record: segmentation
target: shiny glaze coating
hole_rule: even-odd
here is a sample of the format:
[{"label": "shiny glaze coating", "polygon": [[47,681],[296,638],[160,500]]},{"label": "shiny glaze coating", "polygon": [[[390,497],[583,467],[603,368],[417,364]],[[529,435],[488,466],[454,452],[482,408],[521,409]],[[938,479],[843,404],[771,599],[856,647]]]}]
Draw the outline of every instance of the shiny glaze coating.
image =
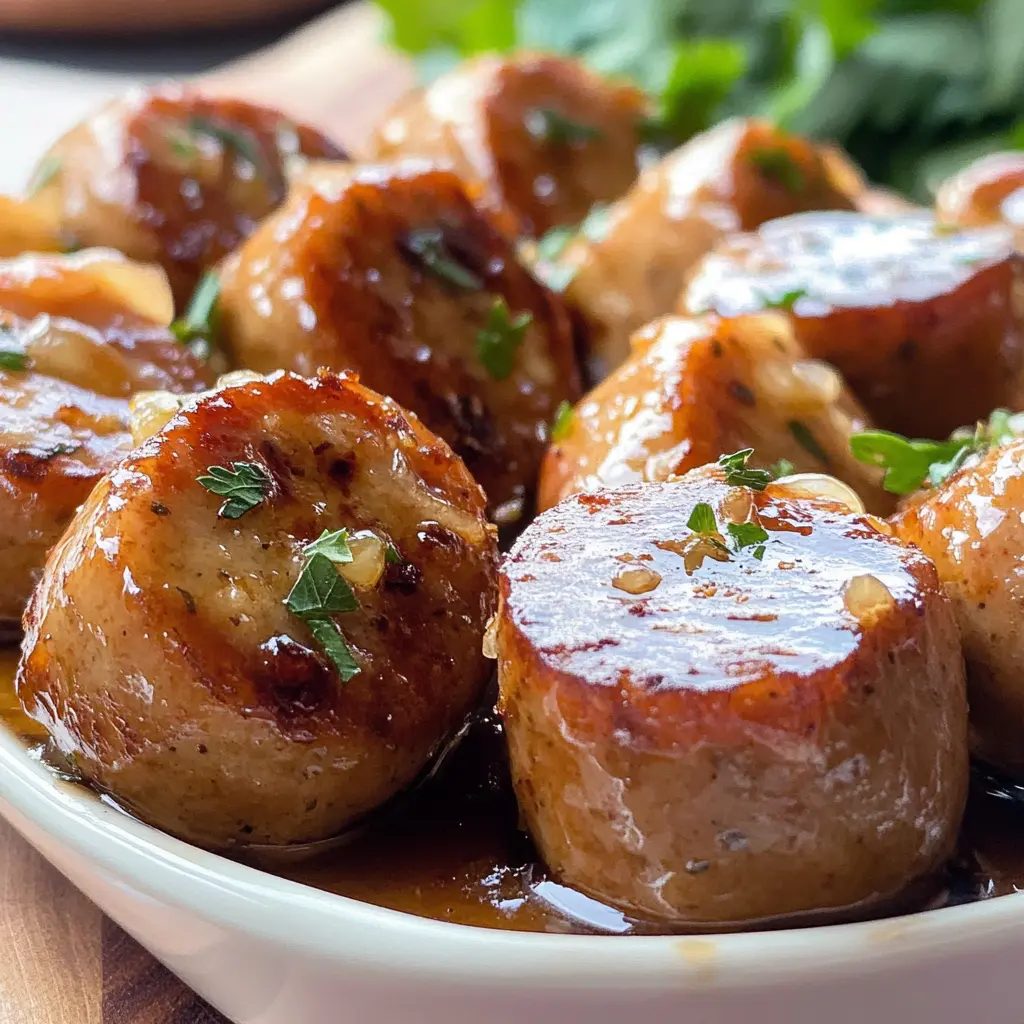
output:
[{"label": "shiny glaze coating", "polygon": [[28,256],[0,262],[0,350],[25,356],[25,370],[0,370],[0,566],[0,623],[18,620],[47,554],[95,483],[129,448],[127,399],[137,390],[156,387],[176,392],[192,392],[211,381],[207,368],[169,334],[166,325],[144,317],[139,309],[169,307],[169,296],[161,294],[162,273],[137,267],[116,254],[88,251],[71,256]]},{"label": "shiny glaze coating", "polygon": [[[491,210],[510,215],[518,233],[537,237],[554,226],[579,224],[594,204],[611,201],[625,193],[636,177],[640,124],[645,112],[645,101],[639,89],[597,76],[575,61],[550,55],[520,54],[502,57],[485,56],[463,64],[424,89],[400,101],[370,142],[369,157],[382,162],[417,156],[452,169],[478,188],[480,201]],[[544,122],[553,114],[557,120],[552,128]]]},{"label": "shiny glaze coating", "polygon": [[807,358],[785,318],[774,313],[732,319],[665,317],[634,335],[631,357],[578,403],[564,435],[553,441],[543,463],[538,492],[538,507],[547,509],[569,494],[642,481],[662,480],[716,460],[720,455],[754,447],[751,465],[768,467],[785,458],[797,472],[826,472],[847,482],[860,496],[869,510],[885,514],[893,509],[893,497],[882,490],[880,472],[855,460],[849,452],[849,435],[868,426],[866,415],[833,368]]},{"label": "shiny glaze coating", "polygon": [[1020,617],[1024,599],[1024,524],[1024,438],[994,449],[937,488],[922,491],[891,522],[899,538],[916,545],[934,561],[959,619],[968,676],[973,750],[980,757],[1015,774],[1024,776],[1024,626]]},{"label": "shiny glaze coating", "polygon": [[[497,632],[501,701],[521,811],[546,862],[560,880],[639,915],[678,925],[732,925],[785,915],[827,910],[863,913],[894,898],[940,869],[953,847],[967,792],[967,706],[955,618],[930,562],[838,504],[790,498],[777,483],[760,493],[725,486],[718,470],[704,468],[674,482],[636,485],[568,498],[527,527],[502,569]],[[749,516],[770,533],[761,562],[747,549],[694,564],[687,520],[698,501],[711,504],[720,525]],[[887,597],[884,604],[851,604],[858,576]]]},{"label": "shiny glaze coating", "polygon": [[[26,636],[17,689],[28,713],[47,727],[58,747],[82,773],[153,825],[206,846],[303,842],[328,837],[411,782],[475,703],[488,673],[481,651],[483,628],[494,607],[495,540],[484,518],[482,492],[449,448],[396,405],[342,375],[310,380],[282,374],[204,397],[122,461],[95,489],[50,558],[25,618]],[[305,625],[283,602],[300,575],[304,546],[328,530],[370,531],[400,555],[373,584],[352,585],[360,607],[334,616],[361,670],[344,685]],[[272,481],[267,499],[237,520],[217,517],[221,499],[195,482],[210,466],[255,461]]]},{"label": "shiny glaze coating", "polygon": [[856,178],[839,170],[837,154],[755,119],[732,120],[696,137],[644,172],[630,191],[610,208],[606,223],[595,240],[582,237],[569,247],[561,261],[576,271],[566,290],[567,297],[580,308],[589,326],[593,374],[597,380],[628,357],[630,334],[652,319],[673,310],[689,269],[724,236],[739,231],[748,231],[771,219],[804,210],[852,208],[852,199],[845,189],[855,187]]},{"label": "shiny glaze coating", "polygon": [[976,161],[941,185],[936,193],[936,215],[940,221],[969,227],[1003,224],[1015,230],[1019,243],[1024,224],[1024,152],[993,153]]},{"label": "shiny glaze coating", "polygon": [[833,212],[796,215],[765,224],[756,232],[727,239],[695,268],[679,308],[691,313],[713,311],[726,316],[752,312],[786,300],[798,339],[810,355],[835,364],[879,426],[912,436],[941,438],[961,424],[985,417],[995,406],[1016,405],[1024,359],[1022,264],[1005,229],[991,228],[959,232],[947,230],[926,213],[876,219],[855,213]]},{"label": "shiny glaze coating", "polygon": [[[538,283],[517,261],[513,245],[472,204],[457,176],[411,161],[396,167],[311,168],[286,202],[226,264],[222,275],[221,310],[224,342],[237,364],[263,372],[282,367],[309,375],[321,366],[355,370],[366,385],[393,397],[452,445],[487,493],[491,509],[522,509],[530,498],[546,443],[548,427],[560,402],[579,395],[570,318],[560,298]],[[507,379],[496,379],[477,355],[478,338],[497,299],[504,299],[511,317],[525,312],[531,316]],[[412,232],[442,230],[447,252],[479,285],[465,289],[429,270],[406,247]]]},{"label": "shiny glaze coating", "polygon": [[209,97],[177,84],[136,90],[100,110],[61,138],[40,161],[40,169],[53,168],[48,181],[34,196],[36,203],[56,211],[63,231],[78,246],[108,246],[140,260],[160,263],[166,270],[179,306],[187,301],[202,273],[234,249],[285,196],[290,162],[305,158],[344,159],[345,153],[312,127],[296,124],[276,110],[239,100]]}]

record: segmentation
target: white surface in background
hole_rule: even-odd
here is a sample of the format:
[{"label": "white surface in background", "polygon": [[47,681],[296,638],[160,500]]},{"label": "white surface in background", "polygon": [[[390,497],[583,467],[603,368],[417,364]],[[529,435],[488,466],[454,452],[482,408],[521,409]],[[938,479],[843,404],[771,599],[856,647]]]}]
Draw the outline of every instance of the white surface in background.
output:
[{"label": "white surface in background", "polygon": [[139,79],[134,75],[75,70],[24,61],[0,60],[0,137],[3,141],[0,151],[0,193],[16,192],[23,187],[34,164],[50,143],[100,103],[114,96]]}]

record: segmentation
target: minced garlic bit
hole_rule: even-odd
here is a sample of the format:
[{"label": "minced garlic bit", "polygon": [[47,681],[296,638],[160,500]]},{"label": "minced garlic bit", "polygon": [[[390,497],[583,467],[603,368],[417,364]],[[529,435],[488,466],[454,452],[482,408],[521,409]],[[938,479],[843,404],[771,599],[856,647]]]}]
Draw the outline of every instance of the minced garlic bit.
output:
[{"label": "minced garlic bit", "polygon": [[496,614],[491,616],[486,626],[482,642],[482,652],[485,657],[492,660],[497,659],[498,655],[497,643],[498,621],[498,615]]},{"label": "minced garlic bit", "polygon": [[869,573],[851,578],[844,589],[843,598],[845,606],[861,625],[866,625],[887,612],[894,606],[895,601],[890,591],[882,581]]},{"label": "minced garlic bit", "polygon": [[779,478],[766,489],[771,496],[800,497],[833,501],[846,506],[851,512],[863,513],[865,509],[860,497],[845,483],[827,474],[815,473],[802,473]]},{"label": "minced garlic bit", "polygon": [[647,593],[655,589],[662,581],[661,575],[657,572],[647,568],[639,567],[620,570],[612,581],[612,586],[617,589],[633,595]]},{"label": "minced garlic bit", "polygon": [[363,589],[371,589],[377,585],[384,573],[386,560],[386,547],[381,538],[369,530],[356,532],[348,537],[348,544],[352,557],[350,562],[338,564],[337,570],[350,584]]}]

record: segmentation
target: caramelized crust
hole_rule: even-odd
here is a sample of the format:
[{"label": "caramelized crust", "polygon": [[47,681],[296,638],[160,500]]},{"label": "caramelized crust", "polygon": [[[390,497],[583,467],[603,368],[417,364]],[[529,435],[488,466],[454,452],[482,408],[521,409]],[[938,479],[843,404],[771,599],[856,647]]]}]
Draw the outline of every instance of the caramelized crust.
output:
[{"label": "caramelized crust", "polygon": [[755,119],[731,120],[691,140],[642,174],[631,190],[608,210],[607,219],[594,238],[581,237],[569,247],[559,262],[575,271],[565,294],[580,309],[589,327],[593,376],[598,380],[627,358],[630,334],[654,318],[672,312],[689,269],[722,238],[731,233],[750,230],[771,219],[804,210],[853,208],[847,188],[860,188],[858,179],[841,166],[834,150],[826,150]]},{"label": "caramelized crust", "polygon": [[[302,842],[329,837],[412,782],[478,699],[488,670],[480,652],[484,626],[494,607],[495,542],[484,516],[483,495],[459,459],[414,418],[351,378],[326,375],[311,381],[282,374],[201,398],[120,463],[95,489],[50,557],[28,612],[18,692],[28,713],[47,727],[59,749],[89,778],[150,823],[205,846]],[[283,603],[300,575],[306,544],[341,528],[367,532],[379,556],[376,574],[352,583],[358,608],[328,616],[347,641],[360,672],[344,684],[308,626]],[[196,482],[210,467],[255,463],[268,481],[263,500],[237,520],[218,516],[223,499]],[[399,559],[383,560],[389,543]]]},{"label": "caramelized crust", "polygon": [[[931,562],[837,504],[796,499],[777,484],[760,493],[725,486],[719,471],[706,468],[674,482],[636,485],[568,498],[528,526],[502,569],[497,631],[501,704],[520,809],[544,858],[558,879],[636,914],[676,926],[721,927],[816,911],[858,914],[889,904],[941,869],[953,848],[967,789],[967,712],[956,622]],[[724,554],[685,526],[698,502],[709,503],[723,532],[727,522],[757,522],[769,535],[760,561],[753,547]]]},{"label": "caramelized crust", "polygon": [[943,437],[962,424],[986,417],[994,407],[1017,404],[1024,354],[1021,258],[1015,254],[1008,231],[992,228],[958,232],[945,229],[926,214],[884,219],[840,212],[804,214],[773,221],[756,232],[727,239],[695,268],[679,308],[692,313],[713,311],[728,317],[781,303],[791,311],[795,334],[810,356],[834,363],[879,426],[916,437]]},{"label": "caramelized crust", "polygon": [[[355,370],[367,385],[396,399],[452,445],[484,488],[494,514],[514,516],[530,501],[551,420],[560,402],[577,397],[578,383],[570,319],[560,299],[540,284],[517,262],[512,244],[471,203],[459,178],[417,162],[394,167],[312,168],[279,212],[267,220],[225,267],[222,277],[221,309],[224,341],[237,364],[262,372],[282,367],[309,375],[321,366]],[[531,319],[513,353],[508,377],[497,376],[478,353],[480,338],[497,301],[504,301],[510,320],[526,313]],[[456,280],[429,268],[413,249],[422,232],[438,232],[445,261],[462,273]]]},{"label": "caramelized crust", "polygon": [[417,156],[452,169],[478,189],[481,202],[491,210],[509,215],[519,233],[537,237],[554,226],[579,224],[594,204],[611,201],[625,193],[637,175],[638,129],[646,109],[640,90],[601,78],[574,61],[550,55],[522,54],[502,57],[486,56],[461,65],[426,88],[402,100],[380,127],[370,145],[370,158],[385,161]]},{"label": "caramelized crust", "polygon": [[967,666],[973,751],[979,757],[1018,776],[1024,774],[1024,636],[1020,610],[1024,599],[1024,445],[1024,438],[994,449],[973,465],[958,472],[941,486],[921,493],[891,520],[899,538],[918,547],[934,561],[957,614]]},{"label": "caramelized crust", "polygon": [[745,448],[755,448],[749,465],[769,467],[784,459],[792,463],[794,472],[830,473],[852,486],[872,512],[891,512],[894,499],[881,488],[881,473],[855,460],[849,452],[849,435],[868,426],[864,412],[831,366],[807,358],[784,317],[777,315],[756,315],[727,320],[671,317],[656,321],[635,335],[631,357],[578,403],[568,425],[547,451],[538,488],[538,507],[545,510],[569,494],[647,480],[663,480]]},{"label": "caramelized crust", "polygon": [[45,171],[48,180],[35,197],[40,204],[56,211],[64,233],[78,246],[108,246],[139,260],[159,263],[166,269],[178,304],[186,303],[202,273],[232,251],[285,196],[290,161],[306,158],[344,159],[345,153],[313,128],[293,123],[276,110],[238,100],[208,97],[177,84],[135,91],[103,108],[59,140],[41,161],[36,176]]}]

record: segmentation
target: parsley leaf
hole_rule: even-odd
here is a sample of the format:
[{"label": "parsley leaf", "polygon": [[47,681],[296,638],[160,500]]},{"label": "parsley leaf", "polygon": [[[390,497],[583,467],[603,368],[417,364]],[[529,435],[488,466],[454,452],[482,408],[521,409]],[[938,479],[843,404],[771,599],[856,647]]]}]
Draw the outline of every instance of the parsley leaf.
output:
[{"label": "parsley leaf", "polygon": [[474,273],[457,260],[450,251],[442,229],[438,227],[427,227],[411,230],[405,237],[402,244],[404,248],[416,258],[420,264],[438,278],[465,290],[481,290],[485,283]]},{"label": "parsley leaf", "polygon": [[353,558],[348,542],[348,531],[343,528],[332,532],[324,530],[319,538],[304,547],[304,553],[308,558],[315,554],[320,554],[328,558],[331,562],[340,564],[352,562]]},{"label": "parsley leaf", "polygon": [[31,198],[52,182],[62,169],[63,163],[61,158],[52,154],[43,157],[34,171],[27,188],[27,195]]},{"label": "parsley leaf", "polygon": [[262,150],[254,137],[246,129],[233,128],[207,116],[193,115],[188,119],[187,128],[193,135],[204,135],[214,139],[227,150],[236,153],[249,163],[258,171],[264,168],[264,159]]},{"label": "parsley leaf", "polygon": [[210,492],[227,498],[220,508],[218,514],[222,518],[237,519],[260,504],[266,499],[271,482],[262,466],[257,463],[245,462],[234,462],[230,469],[217,465],[208,467],[207,475],[197,477],[197,482]]},{"label": "parsley leaf", "polygon": [[22,351],[16,350],[8,350],[0,349],[0,370],[11,371],[23,371],[27,369],[28,365],[28,359],[27,354]]},{"label": "parsley leaf", "polygon": [[545,262],[552,262],[558,260],[564,253],[569,244],[577,237],[577,229],[565,226],[557,226],[548,230],[536,243],[535,254],[537,260]]},{"label": "parsley leaf", "polygon": [[761,299],[761,304],[764,309],[781,309],[785,311],[792,311],[796,302],[808,295],[808,292],[804,289],[793,289],[785,293],[776,299],[766,295],[762,294]]},{"label": "parsley leaf", "polygon": [[713,509],[708,503],[702,502],[695,505],[687,521],[687,527],[694,532],[700,534],[714,534],[718,532],[717,525]]},{"label": "parsley leaf", "polygon": [[551,429],[551,439],[556,442],[560,442],[568,437],[572,430],[574,418],[574,410],[572,404],[564,399],[557,408]]},{"label": "parsley leaf", "polygon": [[332,614],[358,610],[359,604],[349,584],[338,572],[330,558],[316,551],[306,561],[295,584],[285,600],[286,607],[296,616],[305,620],[322,619]]},{"label": "parsley leaf", "polygon": [[749,522],[737,523],[729,522],[726,527],[728,533],[735,543],[735,547],[737,551],[749,546],[761,545],[768,540],[769,534],[758,524]]},{"label": "parsley leaf", "polygon": [[787,476],[794,474],[795,469],[794,465],[788,460],[783,458],[773,465],[770,471],[774,480]]},{"label": "parsley leaf", "polygon": [[747,448],[728,455],[721,455],[718,460],[718,465],[724,468],[726,483],[732,486],[746,486],[758,491],[763,490],[772,480],[772,476],[769,470],[748,468],[746,464],[754,452],[754,448]]},{"label": "parsley leaf", "polygon": [[525,114],[524,123],[529,134],[536,140],[556,146],[581,145],[604,136],[604,132],[595,126],[575,120],[551,108],[529,108]]},{"label": "parsley leaf", "polygon": [[531,312],[521,312],[512,318],[504,297],[498,295],[493,302],[486,326],[477,333],[477,356],[492,378],[499,380],[506,380],[514,370],[517,350],[524,340],[526,330],[533,319]]},{"label": "parsley leaf", "polygon": [[209,356],[210,346],[215,342],[218,325],[218,306],[220,295],[220,279],[216,271],[210,270],[205,273],[198,283],[183,317],[173,322],[169,329],[178,341],[190,346],[197,355],[204,358]]},{"label": "parsley leaf", "polygon": [[331,619],[308,619],[307,624],[314,637],[334,664],[342,681],[346,683],[361,671],[344,636]]},{"label": "parsley leaf", "polygon": [[748,157],[749,161],[757,167],[763,177],[782,186],[793,195],[801,193],[807,184],[802,170],[789,153],[783,148],[765,148],[752,149]]},{"label": "parsley leaf", "polygon": [[825,466],[830,464],[829,457],[807,426],[799,420],[794,420],[789,422],[788,426],[796,441],[807,451]]},{"label": "parsley leaf", "polygon": [[404,560],[396,547],[392,543],[388,542],[385,548],[385,563],[394,565],[403,564]]}]

